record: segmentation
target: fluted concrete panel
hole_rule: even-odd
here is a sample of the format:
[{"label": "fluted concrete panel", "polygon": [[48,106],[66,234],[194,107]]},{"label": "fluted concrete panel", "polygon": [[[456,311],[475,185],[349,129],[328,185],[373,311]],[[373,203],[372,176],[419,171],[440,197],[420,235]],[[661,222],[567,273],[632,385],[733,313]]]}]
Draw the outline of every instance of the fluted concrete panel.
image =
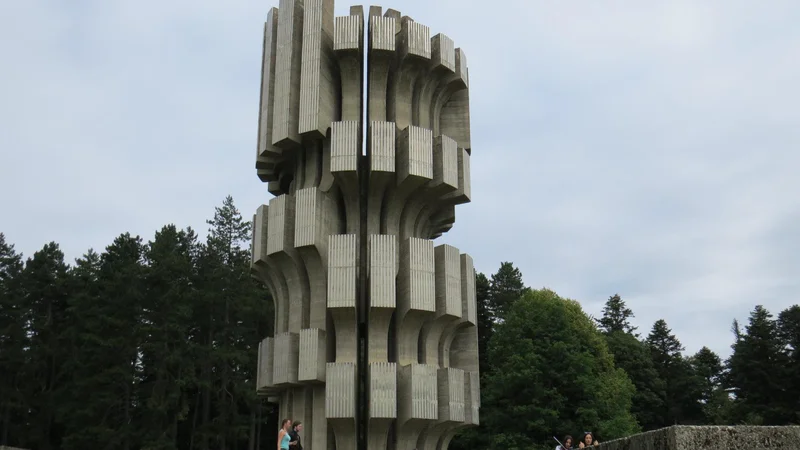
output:
[{"label": "fluted concrete panel", "polygon": [[424,239],[409,238],[403,247],[401,255],[402,266],[401,278],[402,282],[401,289],[402,304],[397,306],[403,311],[416,310],[431,312],[435,312],[435,254],[432,242]]},{"label": "fluted concrete panel", "polygon": [[271,391],[274,385],[273,379],[274,361],[274,339],[269,337],[264,339],[259,343],[258,358],[257,388],[258,392],[264,394]]},{"label": "fluted concrete panel", "polygon": [[391,419],[397,417],[397,363],[380,362],[378,363],[370,363],[369,388],[369,415],[370,419]]},{"label": "fluted concrete panel", "polygon": [[478,423],[479,397],[474,267],[471,258],[448,245],[435,247],[431,241],[454,226],[456,206],[470,201],[469,71],[464,53],[446,34],[431,35],[430,28],[393,9],[370,6],[366,23],[363,7],[352,7],[348,16],[334,17],[334,0],[279,0],[281,8],[269,10],[264,29],[256,172],[274,198],[253,216],[251,275],[267,287],[275,304],[275,335],[259,343],[256,391],[279,405],[279,416],[303,420],[306,450],[353,450],[357,448],[405,450],[445,450],[458,429]]},{"label": "fluted concrete panel", "polygon": [[276,166],[282,160],[281,149],[274,146],[272,142],[272,127],[273,123],[274,97],[278,12],[277,8],[270,8],[264,28],[264,34],[262,60],[262,69],[261,90],[259,112],[258,137],[256,163],[257,172],[262,181],[273,181],[277,179]]},{"label": "fluted concrete panel", "polygon": [[477,314],[475,276],[476,277],[473,260],[471,256],[467,254],[460,254],[461,280],[461,297],[463,314],[463,318],[468,322],[477,326]]},{"label": "fluted concrete panel", "polygon": [[436,310],[437,316],[451,316],[454,318],[460,318],[462,314],[461,264],[459,250],[452,246],[444,244],[435,248],[436,284]]},{"label": "fluted concrete panel", "polygon": [[421,364],[413,364],[399,367],[398,374],[398,418],[401,423],[414,419],[436,420],[438,416],[438,378],[436,366]]},{"label": "fluted concrete panel", "polygon": [[465,372],[465,423],[475,425],[479,424],[480,392],[480,384],[479,373],[476,371]]},{"label": "fluted concrete panel", "polygon": [[280,252],[289,252],[294,246],[294,221],[295,217],[294,213],[295,205],[291,198],[287,195],[281,195],[270,200],[269,207],[267,250],[268,256]]},{"label": "fluted concrete panel", "polygon": [[275,98],[273,124],[273,142],[276,146],[287,149],[291,149],[301,143],[298,128],[300,97],[301,65],[303,34],[303,0],[280,0],[280,11],[278,22],[275,80]]},{"label": "fluted concrete panel", "polygon": [[401,365],[405,365],[418,362],[420,358],[418,350],[419,335],[424,322],[435,313],[435,262],[433,246],[432,242],[424,239],[410,238],[403,242],[400,255],[399,290],[396,318],[398,356],[398,360]]},{"label": "fluted concrete panel", "polygon": [[344,202],[346,221],[346,229],[348,234],[358,234],[360,225],[360,194],[359,177],[358,173],[362,139],[360,122],[356,121],[332,122],[331,141],[331,171],[341,191]]},{"label": "fluted concrete panel", "polygon": [[356,308],[357,270],[357,235],[331,235],[330,240],[328,267],[328,308]]},{"label": "fluted concrete panel", "polygon": [[335,80],[336,67],[333,52],[334,16],[334,0],[305,0],[302,46],[302,68],[301,72],[299,132],[303,134],[308,133],[316,133],[316,137],[321,138],[325,136],[327,130],[337,114],[338,110],[337,93],[337,80]]},{"label": "fluted concrete panel", "polygon": [[384,122],[372,121],[369,128],[370,168],[371,172],[395,172],[395,165],[396,151],[395,147],[396,133],[396,128],[394,122]]},{"label": "fluted concrete panel", "polygon": [[276,335],[274,340],[275,360],[273,370],[273,382],[275,385],[296,384],[298,380],[299,356],[299,335],[296,333],[286,332]]},{"label": "fluted concrete panel", "polygon": [[410,177],[416,177],[428,180],[432,179],[433,175],[433,143],[431,130],[415,126],[411,126],[400,133],[399,142],[397,153],[398,164],[397,169],[399,183]]},{"label": "fluted concrete panel", "polygon": [[352,363],[328,363],[327,368],[326,383],[327,387],[326,392],[326,414],[329,419],[351,419],[356,417],[356,366]]},{"label": "fluted concrete panel", "polygon": [[358,255],[357,236],[353,235],[330,235],[328,267],[328,308],[334,322],[336,362],[356,363],[357,338],[357,311],[356,313],[358,270],[357,259]]},{"label": "fluted concrete panel", "polygon": [[396,280],[398,269],[398,248],[396,236],[384,235],[370,235],[369,240],[369,280],[370,308],[394,308],[396,304]]},{"label": "fluted concrete panel", "polygon": [[396,46],[395,32],[396,28],[396,20],[392,17],[386,17],[372,16],[370,19],[370,49],[373,50],[396,51]]},{"label": "fluted concrete panel", "polygon": [[358,156],[360,153],[360,142],[359,123],[355,121],[346,121],[342,122],[332,122],[331,172],[356,172],[358,169]]},{"label": "fluted concrete panel", "polygon": [[300,331],[299,344],[299,362],[298,379],[302,382],[325,382],[326,372],[326,335],[325,331],[318,329],[305,329]]},{"label": "fluted concrete panel", "polygon": [[363,40],[363,16],[349,15],[351,16],[341,16],[335,18],[334,50],[357,50],[362,48]]},{"label": "fluted concrete panel", "polygon": [[390,68],[395,64],[397,21],[396,17],[382,17],[370,14],[369,20],[368,41],[369,62],[368,71],[368,111],[367,118],[368,122],[387,120],[387,94],[389,90],[389,76]]},{"label": "fluted concrete panel", "polygon": [[355,9],[351,8],[351,15],[337,18],[335,23],[334,50],[336,54],[340,71],[341,89],[341,121],[361,121],[363,106],[362,102],[364,50],[363,46],[364,26],[363,10],[360,6]]},{"label": "fluted concrete panel", "polygon": [[466,380],[464,371],[459,369],[451,368],[440,368],[438,371],[438,397],[439,414],[438,418],[440,421],[463,422],[466,420],[465,411],[465,394],[467,390],[465,387]]}]

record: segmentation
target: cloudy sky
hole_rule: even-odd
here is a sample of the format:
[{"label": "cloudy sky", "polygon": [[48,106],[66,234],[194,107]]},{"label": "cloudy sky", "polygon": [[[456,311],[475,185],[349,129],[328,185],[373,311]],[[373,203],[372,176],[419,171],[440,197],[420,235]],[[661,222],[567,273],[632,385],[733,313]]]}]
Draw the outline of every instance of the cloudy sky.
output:
[{"label": "cloudy sky", "polygon": [[[645,333],[656,319],[664,318],[691,353],[705,345],[722,354],[729,353],[731,319],[745,319],[755,304],[761,303],[776,313],[800,300],[800,276],[800,110],[800,4],[796,0],[703,2],[693,0],[577,2],[498,0],[488,3],[465,0],[395,0],[390,6],[453,38],[467,53],[470,67],[473,150],[473,203],[459,208],[456,226],[443,240],[473,254],[478,270],[492,274],[502,261],[514,261],[531,287],[547,287],[582,302],[589,313],[598,314],[608,296],[619,292],[636,314],[636,323]],[[90,248],[102,249],[125,230],[148,238],[167,222],[206,231],[205,220],[229,193],[247,215],[271,198],[253,170],[263,21],[276,0],[73,1],[0,1],[0,230],[28,257],[50,239],[60,243],[70,261]],[[346,14],[349,3],[338,3],[337,14]]]}]

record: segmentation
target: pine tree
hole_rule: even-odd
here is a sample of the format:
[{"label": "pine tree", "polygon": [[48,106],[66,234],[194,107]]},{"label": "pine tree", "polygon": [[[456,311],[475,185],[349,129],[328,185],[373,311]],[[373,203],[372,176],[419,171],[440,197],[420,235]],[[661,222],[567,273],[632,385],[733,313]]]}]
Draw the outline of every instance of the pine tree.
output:
[{"label": "pine tree", "polygon": [[516,301],[524,295],[528,290],[525,286],[522,279],[522,272],[510,262],[503,262],[497,272],[491,276],[491,281],[489,289],[490,306],[490,310],[494,317],[495,321],[502,321],[506,313]]},{"label": "pine tree", "polygon": [[190,229],[181,232],[173,225],[167,225],[157,232],[154,240],[147,245],[145,253],[148,264],[145,277],[146,293],[143,306],[141,358],[142,362],[141,405],[145,427],[144,449],[177,449],[179,445],[179,423],[186,418],[189,406],[188,387],[193,386],[195,373],[193,351],[189,338],[194,300],[196,296],[195,258],[197,251],[196,234]]},{"label": "pine tree", "polygon": [[795,413],[784,410],[785,387],[783,383],[786,377],[787,358],[780,337],[777,323],[772,319],[772,315],[760,304],[751,312],[748,324],[732,347],[733,351],[728,361],[729,371],[728,380],[735,396],[734,409],[734,419],[740,422],[759,425],[777,425],[787,423]]},{"label": "pine tree", "polygon": [[785,358],[787,361],[787,365],[783,384],[787,390],[784,396],[786,412],[794,412],[794,416],[788,417],[789,423],[800,424],[800,305],[794,305],[780,313],[778,319],[779,332],[782,344],[784,346]]},{"label": "pine tree", "polygon": [[141,424],[137,415],[139,371],[139,347],[141,340],[141,307],[144,296],[143,244],[139,237],[126,233],[119,236],[99,255],[90,250],[77,264],[73,272],[77,288],[70,300],[69,314],[72,319],[67,334],[73,354],[67,367],[70,381],[59,408],[67,429],[64,441],[65,450],[91,448],[132,450],[140,447]]},{"label": "pine tree", "polygon": [[664,396],[662,400],[665,407],[662,411],[659,427],[677,424],[696,424],[702,421],[702,407],[699,396],[699,391],[691,366],[681,353],[685,349],[663,319],[656,321],[646,340],[656,372],[664,383]]},{"label": "pine tree", "polygon": [[490,286],[489,281],[483,273],[477,273],[475,285],[476,289],[478,340],[479,362],[479,367],[480,373],[487,373],[489,369],[487,355],[488,343],[492,335],[493,327],[493,318],[491,308],[489,304],[489,294]]},{"label": "pine tree", "polygon": [[0,233],[0,446],[16,443],[21,437],[22,430],[11,428],[18,422],[13,419],[25,413],[25,398],[21,389],[22,380],[19,376],[19,369],[25,365],[26,357],[25,349],[28,345],[25,329],[25,318],[24,299],[20,284],[20,275],[23,269],[22,256],[16,253],[13,245],[7,243],[4,233]]},{"label": "pine tree", "polygon": [[619,331],[627,333],[634,334],[637,328],[631,325],[630,319],[634,317],[632,310],[627,307],[623,299],[617,293],[608,299],[602,311],[603,317],[597,321],[601,329],[608,333]]},{"label": "pine tree", "polygon": [[[202,250],[200,266],[203,293],[200,310],[203,334],[201,344],[208,347],[201,366],[200,380],[202,403],[200,433],[201,449],[211,439],[216,440],[215,447],[225,450],[252,439],[255,433],[251,432],[260,403],[256,397],[254,384],[258,343],[266,335],[271,322],[271,303],[264,288],[256,284],[250,276],[250,258],[249,245],[251,224],[243,219],[229,195],[220,207],[216,208],[213,220],[208,221],[210,228],[207,241]],[[216,393],[216,398],[212,398],[212,391]]]},{"label": "pine tree", "polygon": [[721,424],[726,421],[730,402],[726,391],[722,385],[724,366],[719,356],[704,345],[698,352],[688,359],[693,374],[695,378],[691,384],[697,393],[692,394],[699,399],[702,404],[702,417],[701,422],[705,424]]},{"label": "pine tree", "polygon": [[28,360],[21,370],[22,388],[26,397],[25,403],[29,413],[27,420],[29,427],[26,438],[21,445],[44,450],[57,449],[60,445],[62,431],[56,421],[56,414],[58,391],[65,377],[64,362],[68,353],[62,335],[68,323],[67,310],[70,283],[68,269],[64,261],[64,256],[57,243],[51,242],[38,251],[26,262],[21,279],[25,297],[26,321],[30,347],[28,353]]}]

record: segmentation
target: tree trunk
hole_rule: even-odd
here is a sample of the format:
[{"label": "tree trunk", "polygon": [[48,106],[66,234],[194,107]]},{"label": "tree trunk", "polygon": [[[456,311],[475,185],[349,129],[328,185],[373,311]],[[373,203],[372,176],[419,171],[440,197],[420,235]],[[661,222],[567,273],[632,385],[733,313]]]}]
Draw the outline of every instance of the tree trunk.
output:
[{"label": "tree trunk", "polygon": [[194,450],[194,441],[195,435],[197,428],[197,423],[199,416],[200,405],[201,399],[201,393],[198,389],[196,396],[195,407],[193,413],[192,425],[191,429],[189,447],[190,450]]},{"label": "tree trunk", "polygon": [[2,431],[0,434],[0,445],[8,445],[8,439],[10,420],[10,399],[7,399],[5,404],[3,408],[2,423]]},{"label": "tree trunk", "polygon": [[251,405],[251,412],[250,429],[248,449],[251,450],[256,450],[255,444],[256,428],[256,417],[257,419],[255,405]]}]

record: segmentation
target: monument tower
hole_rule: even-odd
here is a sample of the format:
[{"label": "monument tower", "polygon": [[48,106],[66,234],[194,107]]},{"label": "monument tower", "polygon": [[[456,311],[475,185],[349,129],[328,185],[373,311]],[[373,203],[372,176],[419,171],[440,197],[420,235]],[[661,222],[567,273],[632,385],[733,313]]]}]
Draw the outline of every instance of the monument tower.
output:
[{"label": "monument tower", "polygon": [[429,28],[394,10],[372,6],[366,17],[361,6],[352,7],[349,16],[334,17],[334,0],[280,0],[280,7],[269,10],[264,31],[262,77],[256,167],[258,175],[275,197],[258,209],[254,219],[252,274],[269,288],[275,303],[274,335],[259,344],[257,391],[280,405],[280,417],[304,422],[303,443],[305,450],[446,449],[457,430],[478,423],[479,398],[475,281],[472,257],[449,245],[435,245],[433,240],[453,227],[455,206],[470,201],[470,139],[468,71],[464,53],[444,34],[431,35]]}]

